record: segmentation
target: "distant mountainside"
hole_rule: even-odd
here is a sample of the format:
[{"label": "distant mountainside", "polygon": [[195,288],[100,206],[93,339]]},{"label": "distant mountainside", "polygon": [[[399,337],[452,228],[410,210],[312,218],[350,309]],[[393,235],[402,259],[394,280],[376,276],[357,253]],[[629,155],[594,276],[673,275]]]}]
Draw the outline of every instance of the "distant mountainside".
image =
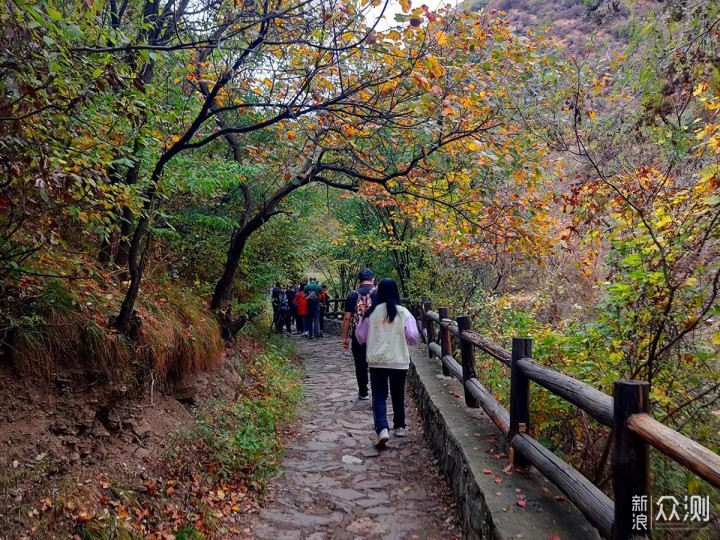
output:
[{"label": "distant mountainside", "polygon": [[466,0],[460,5],[464,10],[475,11],[482,9],[505,11],[509,19],[521,30],[530,27],[536,28],[550,25],[552,35],[573,54],[582,58],[596,58],[604,56],[612,51],[621,51],[628,44],[628,29],[631,22],[637,15],[659,7],[659,2],[644,0]]}]

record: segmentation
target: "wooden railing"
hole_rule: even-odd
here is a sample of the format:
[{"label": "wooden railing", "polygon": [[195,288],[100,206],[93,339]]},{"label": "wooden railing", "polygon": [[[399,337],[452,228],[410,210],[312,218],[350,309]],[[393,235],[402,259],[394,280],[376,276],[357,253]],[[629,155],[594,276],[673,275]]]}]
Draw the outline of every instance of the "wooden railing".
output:
[{"label": "wooden railing", "polygon": [[[430,356],[441,359],[443,373],[457,378],[464,386],[465,402],[468,407],[480,407],[507,437],[510,443],[510,461],[516,467],[532,465],[550,480],[572,501],[604,538],[616,540],[643,537],[643,533],[633,529],[633,497],[650,495],[649,444],[716,487],[720,489],[720,456],[685,436],[649,417],[649,386],[648,382],[623,380],[615,382],[613,397],[588,385],[542,365],[532,360],[532,340],[528,338],[513,338],[511,352],[473,331],[470,316],[461,316],[454,321],[448,318],[448,309],[443,307],[433,312],[430,300],[424,297],[418,321]],[[613,435],[611,459],[614,501],[573,468],[531,436],[532,419],[530,415],[530,381],[535,383],[575,405],[612,430]],[[477,379],[475,369],[475,348],[509,367],[510,391],[510,412],[506,410]],[[459,351],[461,363],[453,357],[454,343]]]},{"label": "wooden railing", "polygon": [[336,319],[342,319],[344,312],[344,308],[345,298],[336,297],[338,298],[328,298],[327,304],[327,308],[325,314],[325,318]]}]

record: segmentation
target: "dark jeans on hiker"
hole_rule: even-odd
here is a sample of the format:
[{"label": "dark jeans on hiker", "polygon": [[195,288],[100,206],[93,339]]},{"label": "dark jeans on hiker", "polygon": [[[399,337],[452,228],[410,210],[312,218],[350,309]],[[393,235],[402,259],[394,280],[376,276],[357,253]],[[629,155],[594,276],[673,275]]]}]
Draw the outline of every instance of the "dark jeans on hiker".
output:
[{"label": "dark jeans on hiker", "polygon": [[291,333],[291,318],[289,310],[279,310],[275,318],[276,333],[283,333],[283,327],[286,327],[288,333]]},{"label": "dark jeans on hiker", "polygon": [[306,331],[308,331],[310,338],[315,338],[319,337],[319,301],[317,300],[307,299],[308,313]]},{"label": "dark jeans on hiker", "polygon": [[406,428],[404,403],[405,391],[406,369],[370,368],[370,381],[372,392],[372,405],[375,429],[378,434],[384,429],[389,429],[387,418],[387,410],[388,382],[393,408],[393,429]]},{"label": "dark jeans on hiker", "polygon": [[351,341],[351,349],[354,361],[356,377],[358,385],[358,394],[360,397],[364,397],[368,396],[368,384],[369,380],[368,375],[368,365],[366,355],[367,346],[358,342],[353,334]]},{"label": "dark jeans on hiker", "polygon": [[320,305],[319,312],[319,319],[320,334],[321,336],[324,332],[324,320],[327,309],[324,305]]}]

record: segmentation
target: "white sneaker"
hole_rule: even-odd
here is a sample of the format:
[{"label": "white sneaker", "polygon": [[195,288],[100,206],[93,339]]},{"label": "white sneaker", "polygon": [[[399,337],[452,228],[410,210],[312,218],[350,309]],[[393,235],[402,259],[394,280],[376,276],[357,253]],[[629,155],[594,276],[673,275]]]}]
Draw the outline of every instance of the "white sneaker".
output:
[{"label": "white sneaker", "polygon": [[370,396],[368,395],[362,396],[360,395],[359,394],[357,399],[361,401],[365,401],[370,400]]},{"label": "white sneaker", "polygon": [[308,337],[309,333],[307,332],[303,332],[303,333],[302,335],[306,337]]},{"label": "white sneaker", "polygon": [[383,429],[378,435],[378,439],[374,446],[377,448],[383,448],[389,440],[389,434],[388,429]]},{"label": "white sneaker", "polygon": [[406,429],[402,427],[400,428],[398,428],[394,429],[394,435],[397,437],[405,437],[406,435]]}]

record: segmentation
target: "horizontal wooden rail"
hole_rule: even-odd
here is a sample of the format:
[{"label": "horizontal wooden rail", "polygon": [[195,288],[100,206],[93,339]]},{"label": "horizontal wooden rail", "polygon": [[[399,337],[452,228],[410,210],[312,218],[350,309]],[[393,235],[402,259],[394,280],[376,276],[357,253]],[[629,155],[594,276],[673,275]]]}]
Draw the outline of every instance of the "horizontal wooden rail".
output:
[{"label": "horizontal wooden rail", "polygon": [[[475,377],[466,381],[465,386],[468,390],[478,402],[482,409],[501,431],[504,435],[508,435],[510,419],[509,413],[487,390]],[[442,361],[446,366],[452,375],[462,383],[463,378],[462,367],[452,356],[447,355],[442,357]],[[439,358],[441,357],[441,346],[435,343],[430,343],[429,348],[433,355]],[[425,338],[427,336],[427,332],[423,330]]]},{"label": "horizontal wooden rail", "polygon": [[442,361],[446,366],[450,372],[450,374],[462,382],[462,368],[458,362],[450,355],[445,355],[447,356],[442,357]]},{"label": "horizontal wooden rail", "polygon": [[535,439],[526,434],[521,433],[514,436],[511,442],[513,448],[520,453],[545,476],[555,484],[577,507],[593,526],[597,528],[605,538],[610,538],[612,533],[614,510],[614,503],[587,479],[583,475],[559,458]]},{"label": "horizontal wooden rail", "polygon": [[503,363],[509,366],[511,361],[511,353],[505,349],[488,339],[473,331],[463,331],[460,338],[470,343],[477,348]]},{"label": "horizontal wooden rail", "polygon": [[628,418],[628,428],[659,451],[683,465],[691,471],[704,479],[717,488],[720,488],[720,456],[687,437],[654,419],[647,414],[634,414]]},{"label": "horizontal wooden rail", "polygon": [[524,376],[577,406],[605,425],[611,427],[613,426],[613,398],[606,394],[588,385],[552,369],[541,365],[529,358],[524,358],[518,361],[518,366]]},{"label": "horizontal wooden rail", "polygon": [[435,322],[440,322],[440,317],[438,313],[433,311],[427,311],[426,313],[426,317],[431,320]]},{"label": "horizontal wooden rail", "polygon": [[484,411],[501,431],[506,437],[509,433],[510,417],[509,413],[487,390],[476,378],[471,378],[465,382],[465,387],[473,396]]},{"label": "horizontal wooden rail", "polygon": [[454,335],[459,337],[459,333],[458,326],[456,322],[446,318],[440,320],[440,326],[447,329]]}]

